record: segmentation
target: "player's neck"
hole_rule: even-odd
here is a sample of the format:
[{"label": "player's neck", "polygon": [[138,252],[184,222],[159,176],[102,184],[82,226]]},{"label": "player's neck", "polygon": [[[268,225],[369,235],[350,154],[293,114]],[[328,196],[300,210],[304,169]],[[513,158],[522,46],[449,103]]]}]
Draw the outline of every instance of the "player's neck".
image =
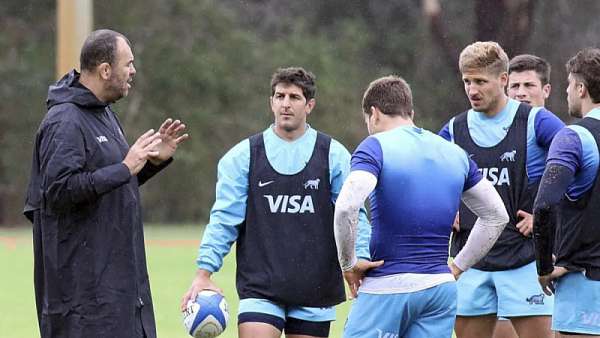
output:
[{"label": "player's neck", "polygon": [[273,125],[272,129],[275,134],[282,139],[286,141],[290,142],[294,141],[303,136],[307,129],[307,124],[305,123],[300,127],[296,129],[292,130],[287,130],[283,128],[277,126],[277,124]]},{"label": "player's neck", "polygon": [[399,116],[395,116],[393,117],[384,117],[381,121],[381,131],[386,131],[394,129],[398,127],[405,126],[415,126],[413,121],[411,118],[407,118]]},{"label": "player's neck", "polygon": [[582,111],[586,112],[584,115],[584,117],[591,111],[597,108],[600,108],[600,103],[592,103],[591,100],[587,100],[582,102],[582,107],[581,105]]},{"label": "player's neck", "polygon": [[508,98],[506,95],[502,95],[495,105],[486,111],[483,112],[486,116],[490,118],[495,116],[499,113],[505,108],[508,103]]},{"label": "player's neck", "polygon": [[91,74],[84,71],[80,74],[79,83],[84,86],[95,95],[98,100],[102,102],[107,102],[103,94],[103,88],[102,84],[94,80],[95,74]]}]

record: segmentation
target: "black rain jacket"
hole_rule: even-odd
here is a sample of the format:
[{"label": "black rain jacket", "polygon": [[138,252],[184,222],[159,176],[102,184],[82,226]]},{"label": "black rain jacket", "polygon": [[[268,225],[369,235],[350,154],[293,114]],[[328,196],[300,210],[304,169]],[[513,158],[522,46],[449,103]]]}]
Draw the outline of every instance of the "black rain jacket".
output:
[{"label": "black rain jacket", "polygon": [[79,73],[72,71],[49,88],[47,104],[48,111],[37,132],[34,148],[31,174],[24,213],[33,224],[34,266],[34,280],[37,311],[41,337],[95,337],[126,338],[137,337],[136,331],[144,330],[148,338],[157,337],[145,257],[139,190],[139,186],[169,163],[157,167],[148,163],[137,176],[131,176],[128,169],[122,162],[129,148],[115,114],[108,105],[98,100],[93,93],[79,83]]}]

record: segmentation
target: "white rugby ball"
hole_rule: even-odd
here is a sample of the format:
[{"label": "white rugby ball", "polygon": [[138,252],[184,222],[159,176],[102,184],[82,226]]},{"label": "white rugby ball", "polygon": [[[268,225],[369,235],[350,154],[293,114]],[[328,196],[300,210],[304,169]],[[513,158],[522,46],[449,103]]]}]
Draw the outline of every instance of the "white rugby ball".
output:
[{"label": "white rugby ball", "polygon": [[229,318],[228,306],[224,297],[216,292],[208,290],[203,290],[197,296],[195,300],[190,300],[187,305],[186,309],[183,314],[183,323],[188,333],[195,338],[211,338],[216,337],[222,333],[225,329]]}]

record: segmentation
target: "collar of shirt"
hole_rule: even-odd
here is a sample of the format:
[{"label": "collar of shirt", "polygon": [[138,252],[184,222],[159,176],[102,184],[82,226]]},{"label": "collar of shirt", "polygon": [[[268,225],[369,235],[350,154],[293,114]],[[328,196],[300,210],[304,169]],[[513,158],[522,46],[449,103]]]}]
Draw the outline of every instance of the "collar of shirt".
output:
[{"label": "collar of shirt", "polygon": [[593,109],[586,114],[586,117],[590,117],[595,119],[600,120],[600,107]]}]

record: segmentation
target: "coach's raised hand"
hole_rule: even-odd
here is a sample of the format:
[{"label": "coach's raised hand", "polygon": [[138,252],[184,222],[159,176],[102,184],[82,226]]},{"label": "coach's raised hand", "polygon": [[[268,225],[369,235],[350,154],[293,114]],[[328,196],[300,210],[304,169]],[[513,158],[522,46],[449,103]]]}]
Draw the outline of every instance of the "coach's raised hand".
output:
[{"label": "coach's raised hand", "polygon": [[172,120],[171,118],[167,118],[159,128],[159,134],[162,142],[154,149],[158,151],[157,155],[152,155],[149,159],[153,165],[157,165],[173,156],[179,144],[190,137],[187,133],[182,134],[186,127],[180,120]]},{"label": "coach's raised hand", "polygon": [[155,133],[153,129],[150,129],[136,140],[134,144],[130,148],[123,162],[129,169],[131,175],[136,175],[144,166],[149,158],[150,157],[154,157],[159,155],[157,148],[161,143],[160,133]]}]

